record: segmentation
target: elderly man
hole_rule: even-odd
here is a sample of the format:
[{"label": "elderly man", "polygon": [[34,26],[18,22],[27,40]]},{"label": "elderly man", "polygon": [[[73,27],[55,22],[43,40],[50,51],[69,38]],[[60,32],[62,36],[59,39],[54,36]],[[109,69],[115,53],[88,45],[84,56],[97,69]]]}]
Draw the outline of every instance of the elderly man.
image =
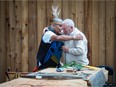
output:
[{"label": "elderly man", "polygon": [[74,61],[79,64],[86,65],[90,64],[89,63],[89,61],[87,57],[88,48],[87,47],[87,40],[84,34],[75,27],[74,22],[70,19],[65,19],[62,24],[62,27],[64,34],[70,36],[75,37],[75,35],[79,34],[83,36],[83,39],[81,40],[73,40],[65,41],[65,46],[62,46],[62,48],[65,53],[65,59],[67,64],[68,64],[72,61]]}]

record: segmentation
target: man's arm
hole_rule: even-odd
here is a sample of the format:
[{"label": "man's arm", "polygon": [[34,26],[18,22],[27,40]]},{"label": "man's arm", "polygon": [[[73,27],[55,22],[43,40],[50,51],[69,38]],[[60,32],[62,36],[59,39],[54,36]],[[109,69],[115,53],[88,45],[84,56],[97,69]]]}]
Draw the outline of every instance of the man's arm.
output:
[{"label": "man's arm", "polygon": [[83,38],[83,36],[79,34],[78,34],[75,36],[62,35],[53,35],[51,38],[52,41],[62,41],[75,40],[82,40]]}]

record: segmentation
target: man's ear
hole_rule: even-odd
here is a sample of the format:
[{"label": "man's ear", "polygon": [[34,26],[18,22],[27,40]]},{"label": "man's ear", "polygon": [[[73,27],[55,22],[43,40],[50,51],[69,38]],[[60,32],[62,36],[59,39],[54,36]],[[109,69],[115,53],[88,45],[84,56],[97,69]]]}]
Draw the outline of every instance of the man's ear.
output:
[{"label": "man's ear", "polygon": [[73,29],[73,26],[71,26],[71,29]]},{"label": "man's ear", "polygon": [[55,26],[55,24],[53,24],[53,29]]}]

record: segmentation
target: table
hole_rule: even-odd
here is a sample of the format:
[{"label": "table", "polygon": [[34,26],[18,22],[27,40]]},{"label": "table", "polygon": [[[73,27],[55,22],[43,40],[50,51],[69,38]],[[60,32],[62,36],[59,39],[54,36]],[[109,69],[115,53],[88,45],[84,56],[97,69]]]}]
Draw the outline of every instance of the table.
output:
[{"label": "table", "polygon": [[[103,87],[103,86],[107,80],[108,76],[107,78],[108,74],[108,73],[106,70],[105,72],[100,68],[93,67],[89,67],[89,69],[81,71],[77,71],[77,73],[81,75],[85,75],[84,78],[81,78],[87,82],[88,86],[95,87]],[[46,73],[46,72],[49,73],[60,73],[55,71],[57,70],[54,68],[48,68],[43,70],[42,70],[39,72]],[[59,72],[62,73],[67,73],[66,70],[63,72]],[[106,72],[107,72],[107,73],[106,74]]]},{"label": "table", "polygon": [[[26,78],[19,78],[13,80],[0,84],[0,87],[103,87],[103,84],[104,86],[106,80],[108,80],[105,78],[108,78],[107,75],[106,76],[101,68],[89,67],[87,68],[90,68],[82,71],[77,71],[76,73],[78,74],[76,74],[73,72],[67,72],[67,69],[66,69],[62,72],[56,72],[56,68],[49,68],[42,70],[41,71],[28,74],[27,75],[27,77],[29,76],[28,75],[35,76],[32,80],[32,78],[28,78],[27,79],[25,75],[24,77]],[[49,77],[51,74],[51,76],[54,75],[56,76],[54,80],[54,78],[50,79],[45,79],[45,77],[44,79],[45,75]],[[80,78],[81,76],[79,75],[85,75],[84,78]],[[64,75],[66,79],[62,78],[58,78],[61,77],[63,77]],[[108,73],[109,72],[105,73],[108,74]],[[76,78],[73,77],[77,76],[76,77]],[[70,76],[71,74],[71,78]]]},{"label": "table", "polygon": [[17,78],[19,79],[15,79],[11,81],[10,81],[0,84],[0,87],[88,87],[86,81],[85,81],[81,79],[64,80],[47,80],[41,79],[43,80],[37,79],[23,78]]}]

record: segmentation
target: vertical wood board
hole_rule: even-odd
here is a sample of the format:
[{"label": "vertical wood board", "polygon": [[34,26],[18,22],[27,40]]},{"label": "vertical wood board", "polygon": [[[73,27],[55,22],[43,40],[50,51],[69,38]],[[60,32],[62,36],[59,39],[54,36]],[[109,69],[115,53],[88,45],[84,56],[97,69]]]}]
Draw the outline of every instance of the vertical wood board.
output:
[{"label": "vertical wood board", "polygon": [[20,69],[24,72],[28,72],[28,65],[29,67],[28,58],[28,1],[23,1],[21,2],[22,6],[22,23],[21,21],[22,25],[21,23],[22,27],[22,69]]},{"label": "vertical wood board", "polygon": [[98,1],[92,1],[92,32],[91,30],[92,33],[92,37],[91,35],[92,39],[92,65],[94,66],[98,65],[98,61],[99,63],[98,59],[99,55],[98,57],[99,53],[98,55],[98,42],[99,44],[98,37]]}]

